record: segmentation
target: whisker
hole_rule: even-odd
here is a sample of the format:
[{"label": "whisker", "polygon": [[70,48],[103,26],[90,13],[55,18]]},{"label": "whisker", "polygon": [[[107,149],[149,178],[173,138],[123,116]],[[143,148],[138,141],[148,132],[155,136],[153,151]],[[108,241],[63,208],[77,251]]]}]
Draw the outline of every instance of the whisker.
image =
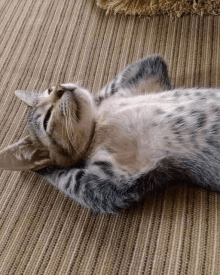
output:
[{"label": "whisker", "polygon": [[73,131],[69,132],[69,127],[67,126],[70,126],[70,129],[74,129],[73,125],[72,124],[73,118],[70,112],[70,111],[69,109],[66,117],[66,123],[67,135],[69,139],[69,141],[74,149],[77,153],[78,154],[80,155],[80,152],[76,149],[76,145],[72,142],[76,139],[76,136],[73,135]]}]

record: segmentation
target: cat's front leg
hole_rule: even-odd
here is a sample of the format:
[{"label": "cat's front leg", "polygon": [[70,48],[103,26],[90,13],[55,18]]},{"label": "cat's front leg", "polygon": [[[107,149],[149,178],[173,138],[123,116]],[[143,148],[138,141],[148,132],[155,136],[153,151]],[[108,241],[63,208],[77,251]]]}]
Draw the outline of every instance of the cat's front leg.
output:
[{"label": "cat's front leg", "polygon": [[167,65],[163,58],[158,55],[152,55],[152,56],[144,58],[128,66],[121,72],[108,84],[102,89],[98,95],[99,102],[101,102],[105,99],[118,93],[122,93],[122,96],[124,96],[126,90],[130,95],[131,90],[134,95],[137,94],[143,94],[152,92],[156,92],[166,90],[171,90],[171,82],[168,75]]},{"label": "cat's front leg", "polygon": [[111,214],[116,214],[120,210],[127,208],[134,203],[139,201],[143,195],[143,191],[144,185],[142,184],[137,189],[135,179],[132,179],[125,175],[118,175],[114,170],[111,163],[107,161],[95,161],[85,168],[78,169],[72,168],[45,168],[37,172],[71,199],[77,201],[80,205],[88,207],[95,212]]}]

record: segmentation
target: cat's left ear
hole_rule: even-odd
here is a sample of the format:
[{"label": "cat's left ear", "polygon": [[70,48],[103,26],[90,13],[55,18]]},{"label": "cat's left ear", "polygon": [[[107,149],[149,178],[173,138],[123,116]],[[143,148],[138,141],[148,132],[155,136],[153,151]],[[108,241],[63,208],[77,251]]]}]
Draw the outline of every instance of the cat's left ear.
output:
[{"label": "cat's left ear", "polygon": [[22,90],[16,90],[15,93],[15,95],[27,104],[27,105],[32,106],[33,106],[36,101],[38,98],[39,97],[37,92],[34,92]]},{"label": "cat's left ear", "polygon": [[49,94],[48,90],[43,91],[45,92],[35,91],[30,91],[20,90],[16,90],[15,93],[15,95],[23,101],[30,106],[36,105],[35,104],[38,99],[39,98],[44,97],[48,97],[49,95]]},{"label": "cat's left ear", "polygon": [[29,136],[28,136],[15,143],[11,145],[10,145],[1,151],[0,152],[0,169],[9,170],[19,171],[30,170],[36,170],[52,165],[52,162],[49,156],[49,153],[42,149],[36,146],[31,140]]}]

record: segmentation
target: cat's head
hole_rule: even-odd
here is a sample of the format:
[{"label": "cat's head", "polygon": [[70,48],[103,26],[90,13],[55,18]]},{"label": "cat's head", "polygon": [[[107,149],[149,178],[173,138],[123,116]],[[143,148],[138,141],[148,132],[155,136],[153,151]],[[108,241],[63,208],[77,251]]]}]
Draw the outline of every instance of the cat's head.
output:
[{"label": "cat's head", "polygon": [[30,134],[25,138],[16,143],[9,146],[0,152],[0,168],[10,170],[36,170],[46,166],[55,165],[66,166],[73,165],[83,157],[90,141],[93,129],[94,117],[94,105],[92,95],[86,90],[72,83],[55,86],[42,92],[31,92],[20,90],[14,92],[17,96],[30,106],[29,123],[29,130]]}]

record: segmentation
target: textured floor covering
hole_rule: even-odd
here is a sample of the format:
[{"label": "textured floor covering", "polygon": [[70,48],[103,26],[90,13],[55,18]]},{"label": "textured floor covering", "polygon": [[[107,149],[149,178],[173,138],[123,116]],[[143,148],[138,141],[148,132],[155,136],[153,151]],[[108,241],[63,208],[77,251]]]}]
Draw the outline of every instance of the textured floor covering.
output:
[{"label": "textured floor covering", "polygon": [[105,9],[109,12],[128,14],[137,15],[145,15],[152,16],[160,14],[168,14],[172,16],[176,16],[179,17],[184,14],[197,14],[201,15],[208,14],[220,14],[220,2],[217,0],[97,0],[97,5]]},{"label": "textured floor covering", "polygon": [[[38,274],[60,275],[111,274],[139,274],[191,274],[219,274],[220,266],[220,195],[203,190],[184,187],[177,188],[154,199],[148,199],[142,208],[130,210],[119,216],[94,215],[87,209],[79,207],[76,203],[70,201],[48,184],[31,172],[18,172],[0,171],[0,275]],[[0,5],[0,142],[1,149],[26,134],[27,107],[14,96],[14,91],[20,88],[33,90],[45,88],[58,82],[79,81],[95,93],[122,68],[129,63],[152,53],[159,53],[165,57],[169,64],[171,77],[174,85],[189,87],[193,86],[220,87],[220,17],[209,16],[205,17],[189,16],[174,20],[164,16],[153,17],[150,21],[145,17],[140,18],[108,15],[97,7],[94,0],[10,0],[1,0]]]}]

